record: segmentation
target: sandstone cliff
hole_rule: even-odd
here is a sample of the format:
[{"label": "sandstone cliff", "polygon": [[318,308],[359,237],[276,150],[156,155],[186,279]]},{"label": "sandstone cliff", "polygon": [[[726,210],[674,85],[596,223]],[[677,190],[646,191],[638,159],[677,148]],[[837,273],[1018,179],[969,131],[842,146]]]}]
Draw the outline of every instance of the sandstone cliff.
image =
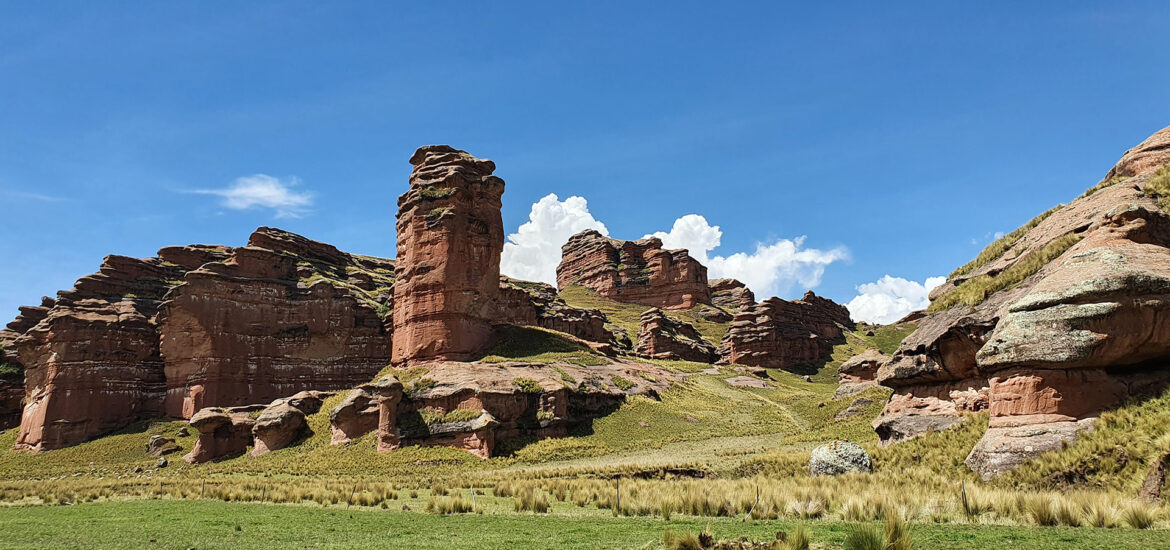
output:
[{"label": "sandstone cliff", "polygon": [[19,315],[4,329],[0,330],[0,431],[19,425],[24,395],[24,368],[19,359],[15,344],[18,338],[46,317],[49,310],[56,302],[51,298],[43,297],[40,306],[21,306]]},{"label": "sandstone cliff", "polygon": [[397,282],[394,288],[395,304],[393,311],[393,360],[397,364],[431,360],[467,360],[489,345],[498,306],[500,255],[503,249],[504,235],[500,210],[505,181],[492,175],[495,164],[445,145],[421,147],[409,160],[413,167],[409,190],[399,198],[397,220]]},{"label": "sandstone cliff", "polygon": [[718,359],[715,346],[704,340],[699,332],[690,324],[670,318],[657,308],[653,308],[642,314],[640,330],[634,352],[638,356],[658,359],[677,360],[712,363]]},{"label": "sandstone cliff", "polygon": [[830,353],[833,345],[840,342],[846,330],[854,326],[845,307],[808,291],[801,300],[789,301],[774,297],[746,307],[734,317],[729,330],[718,351],[724,361],[736,364],[768,368],[790,369],[819,361]]},{"label": "sandstone cliff", "polygon": [[1170,305],[1170,218],[1159,205],[1170,186],[1170,131],[1168,127],[1125,154],[1102,182],[1069,204],[1057,207],[988,247],[976,260],[954,272],[945,284],[931,292],[932,308],[879,373],[878,380],[896,391],[874,426],[885,441],[898,440],[963,420],[968,412],[990,410],[990,428],[968,458],[968,466],[987,477],[997,475],[1042,452],[1058,448],[1089,426],[1102,410],[1164,387],[1170,375],[1163,362],[1170,354],[1170,333],[1166,326]]},{"label": "sandstone cliff", "polygon": [[247,246],[234,249],[225,260],[207,263],[185,275],[163,305],[158,322],[161,332],[161,354],[165,364],[166,392],[165,414],[188,419],[203,407],[228,407],[267,402],[307,390],[344,390],[371,378],[390,361],[390,334],[380,311],[388,311],[394,281],[392,261],[343,253],[335,247],[276,229],[261,228],[251,235]]},{"label": "sandstone cliff", "polygon": [[562,260],[557,269],[557,285],[562,289],[572,285],[581,285],[593,290],[603,297],[615,301],[641,304],[668,310],[692,308],[699,304],[711,304],[711,290],[708,285],[706,268],[688,254],[686,250],[663,250],[661,239],[651,238],[634,241],[621,241],[607,238],[592,229],[573,235],[562,248]]}]

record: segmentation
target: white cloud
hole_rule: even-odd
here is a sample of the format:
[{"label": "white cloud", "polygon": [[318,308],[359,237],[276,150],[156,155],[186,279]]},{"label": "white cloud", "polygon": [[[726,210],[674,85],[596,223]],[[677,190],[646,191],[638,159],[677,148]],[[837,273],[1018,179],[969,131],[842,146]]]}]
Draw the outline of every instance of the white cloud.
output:
[{"label": "white cloud", "polygon": [[945,282],[945,277],[928,277],[923,284],[902,278],[885,275],[877,281],[857,286],[858,294],[846,305],[855,321],[862,321],[879,324],[888,324],[898,320],[913,311],[926,308],[929,304],[928,293],[939,285]]},{"label": "white cloud", "polygon": [[313,200],[311,193],[306,192],[298,193],[289,188],[300,184],[298,179],[292,178],[286,183],[274,177],[263,174],[257,174],[250,176],[238,178],[228,188],[218,189],[195,190],[195,193],[220,196],[224,207],[235,210],[244,210],[260,207],[274,210],[277,218],[296,218],[306,213]]},{"label": "white cloud", "polygon": [[572,195],[561,202],[556,194],[549,194],[532,205],[528,221],[521,225],[516,232],[509,235],[501,258],[501,272],[508,276],[524,280],[545,282],[556,285],[556,268],[561,258],[561,248],[572,235],[587,229],[593,229],[604,235],[608,235],[607,227],[589,213],[586,198]]},{"label": "white cloud", "polygon": [[709,252],[720,245],[722,232],[718,226],[711,226],[702,215],[688,214],[676,220],[670,232],[657,232],[647,236],[659,237],[667,249],[685,248],[695,258],[708,267],[708,279],[735,278],[747,285],[759,299],[788,293],[798,283],[802,290],[818,286],[826,266],[837,261],[848,259],[848,250],[843,247],[825,250],[803,248],[804,236],[793,239],[778,239],[770,244],[759,242],[752,253],[741,252],[726,256],[710,256]]}]

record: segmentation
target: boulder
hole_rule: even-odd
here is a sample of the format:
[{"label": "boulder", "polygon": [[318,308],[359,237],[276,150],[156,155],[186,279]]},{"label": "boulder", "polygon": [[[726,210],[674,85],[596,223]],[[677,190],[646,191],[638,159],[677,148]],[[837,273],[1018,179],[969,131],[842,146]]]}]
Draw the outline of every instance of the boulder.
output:
[{"label": "boulder", "polygon": [[373,384],[367,384],[351,390],[341,402],[330,412],[331,444],[343,444],[377,429],[379,416],[378,395]]},{"label": "boulder", "polygon": [[691,361],[695,362],[712,363],[719,358],[715,347],[702,338],[701,334],[691,324],[670,318],[661,309],[653,308],[643,313],[640,319],[641,325],[634,353],[639,356],[658,359]]},{"label": "boulder", "polygon": [[809,464],[809,471],[811,476],[832,475],[839,475],[852,472],[868,473],[872,471],[872,464],[869,455],[862,447],[847,441],[834,441],[815,448],[811,453]]},{"label": "boulder", "polygon": [[315,413],[319,410],[324,399],[328,397],[330,393],[305,391],[286,398],[275,400],[267,406],[255,420],[252,429],[254,441],[251,457],[261,456],[275,450],[284,448],[308,434],[307,416]]},{"label": "boulder", "polygon": [[641,304],[668,310],[692,308],[699,304],[711,304],[711,291],[708,285],[706,268],[688,254],[687,250],[665,250],[660,239],[652,237],[635,241],[622,241],[608,238],[593,230],[586,230],[571,237],[562,248],[562,259],[557,268],[557,285],[560,290],[576,284],[591,289],[604,298],[621,302]]},{"label": "boulder", "polygon": [[844,331],[854,326],[845,307],[808,291],[801,300],[789,301],[774,297],[746,308],[736,315],[719,349],[722,359],[730,363],[769,368],[789,369],[821,360],[828,356],[833,346],[844,338]]},{"label": "boulder", "polygon": [[877,385],[876,378],[879,367],[890,359],[876,349],[871,348],[847,360],[838,368],[839,378],[839,385],[835,395],[840,398],[855,394]]},{"label": "boulder", "polygon": [[165,437],[160,435],[152,435],[146,446],[146,451],[148,455],[158,457],[181,450],[174,439]]}]

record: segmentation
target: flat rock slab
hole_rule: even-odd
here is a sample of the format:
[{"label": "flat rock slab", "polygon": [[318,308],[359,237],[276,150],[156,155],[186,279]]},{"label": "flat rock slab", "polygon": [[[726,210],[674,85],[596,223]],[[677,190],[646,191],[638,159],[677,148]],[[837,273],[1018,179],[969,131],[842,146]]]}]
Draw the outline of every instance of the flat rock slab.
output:
[{"label": "flat rock slab", "polygon": [[729,385],[739,387],[746,387],[765,388],[770,387],[766,381],[756,378],[748,376],[736,376],[725,380]]}]

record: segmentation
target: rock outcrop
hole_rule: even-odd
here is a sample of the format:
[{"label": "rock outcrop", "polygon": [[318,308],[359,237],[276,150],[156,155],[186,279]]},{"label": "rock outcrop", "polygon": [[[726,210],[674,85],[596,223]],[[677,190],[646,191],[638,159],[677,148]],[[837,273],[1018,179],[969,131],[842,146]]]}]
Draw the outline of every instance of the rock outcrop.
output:
[{"label": "rock outcrop", "polygon": [[[933,307],[879,373],[878,380],[896,391],[876,425],[883,439],[908,437],[964,419],[966,412],[989,409],[989,430],[968,457],[967,464],[986,478],[998,475],[1045,451],[1062,447],[1091,425],[1099,413],[1128,399],[1162,390],[1170,380],[1170,370],[1164,367],[1170,348],[1170,217],[1158,207],[1155,188],[1146,188],[1161,166],[1170,165],[1170,127],[1128,152],[1099,185],[1072,202],[1047,213],[995,245],[1003,251],[962,268],[932,293]],[[915,411],[916,426],[905,422],[907,411]]]},{"label": "rock outcrop", "polygon": [[641,323],[636,346],[634,351],[637,356],[657,359],[680,360],[707,363],[714,363],[718,358],[715,346],[704,340],[702,336],[691,324],[673,319],[657,308],[652,308],[641,315]]},{"label": "rock outcrop", "polygon": [[521,326],[536,326],[572,335],[588,342],[618,346],[618,338],[606,327],[607,319],[602,312],[592,309],[582,309],[569,306],[558,296],[555,288],[548,284],[522,281],[501,277],[498,323],[505,323]]},{"label": "rock outcrop", "polygon": [[774,297],[748,307],[736,315],[720,347],[721,358],[730,363],[767,368],[790,369],[818,361],[827,356],[844,335],[844,331],[854,326],[847,309],[831,300],[819,297],[808,291],[801,300],[789,301]]},{"label": "rock outcrop", "polygon": [[[61,292],[46,317],[14,341],[25,372],[25,404],[15,448],[38,451],[54,449],[72,445],[144,418],[161,416],[165,382],[162,359],[159,354],[159,337],[155,319],[164,295],[179,282],[189,266],[173,262],[160,253],[160,257],[142,260],[120,256],[107,256],[99,272],[79,279],[72,290]],[[223,257],[223,247],[192,247],[192,252],[209,261]]]},{"label": "rock outcrop", "polygon": [[706,268],[688,254],[686,250],[665,250],[660,239],[652,237],[635,241],[623,241],[610,239],[593,230],[586,230],[571,237],[562,248],[562,260],[557,269],[557,284],[560,289],[575,285],[587,287],[607,299],[623,302],[641,304],[668,310],[692,308],[699,304],[712,304],[711,291],[708,285]]},{"label": "rock outcrop", "polygon": [[724,278],[708,281],[712,299],[712,304],[729,312],[736,313],[756,303],[755,296],[743,283],[735,279]]},{"label": "rock outcrop", "polygon": [[498,308],[500,256],[503,248],[504,234],[500,210],[505,181],[493,175],[495,164],[446,145],[421,147],[409,160],[414,167],[410,180],[410,189],[399,198],[397,220],[397,280],[394,288],[395,304],[393,311],[393,362],[398,365],[431,360],[468,360],[489,345],[494,317]]},{"label": "rock outcrop", "polygon": [[281,449],[308,434],[308,424],[305,416],[318,412],[324,399],[332,395],[326,392],[304,391],[289,397],[276,400],[269,404],[256,419],[252,428],[253,440],[252,457],[261,456],[275,450]]},{"label": "rock outcrop", "polygon": [[43,297],[40,306],[21,306],[19,315],[3,329],[0,329],[0,430],[5,430],[19,425],[22,411],[22,403],[25,395],[24,386],[24,368],[19,359],[15,343],[18,338],[46,317],[56,301],[50,298]]},{"label": "rock outcrop", "polygon": [[377,429],[379,416],[379,393],[373,384],[365,384],[349,391],[344,399],[330,412],[331,444],[338,444],[347,443]]},{"label": "rock outcrop", "polygon": [[839,380],[839,385],[835,395],[840,398],[856,394],[878,384],[876,380],[878,369],[890,359],[876,349],[871,348],[847,360],[838,368]]},{"label": "rock outcrop", "polygon": [[349,388],[368,380],[390,362],[390,334],[381,312],[388,312],[393,282],[393,261],[343,253],[332,246],[276,229],[262,227],[251,235],[247,246],[234,249],[223,261],[209,262],[187,273],[162,306],[158,321],[161,331],[161,354],[165,364],[166,392],[165,414],[186,419],[204,407],[226,407],[262,403],[308,390],[334,391]]},{"label": "rock outcrop", "polygon": [[202,409],[192,416],[189,422],[191,426],[199,432],[199,437],[191,452],[182,457],[188,464],[197,464],[242,455],[253,442],[252,430],[255,424],[255,417],[266,408],[263,404],[242,407],[222,408],[214,407]]},{"label": "rock outcrop", "polygon": [[846,441],[834,441],[815,448],[810,454],[809,469],[810,475],[814,477],[824,475],[840,475],[852,472],[868,473],[872,471],[872,463],[870,457],[863,448],[856,444]]}]

